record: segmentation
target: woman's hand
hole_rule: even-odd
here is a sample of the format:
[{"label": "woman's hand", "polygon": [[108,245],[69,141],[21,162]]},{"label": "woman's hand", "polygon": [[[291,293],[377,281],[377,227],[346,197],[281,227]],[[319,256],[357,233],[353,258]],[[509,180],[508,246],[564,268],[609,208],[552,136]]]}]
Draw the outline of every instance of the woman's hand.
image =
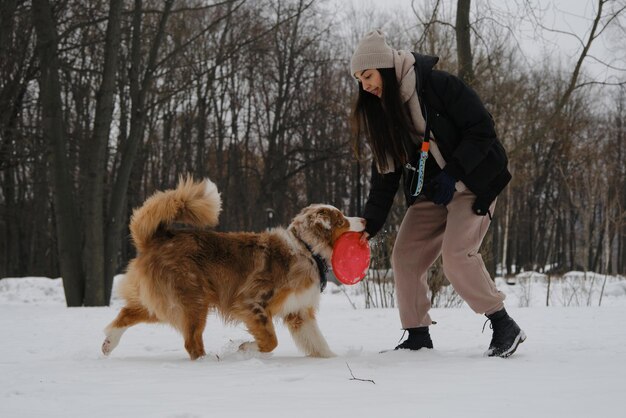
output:
[{"label": "woman's hand", "polygon": [[441,205],[447,205],[452,200],[455,190],[455,184],[456,180],[450,175],[445,171],[442,170],[432,181],[434,188],[434,193],[432,201],[436,204]]},{"label": "woman's hand", "polygon": [[360,238],[360,242],[363,244],[366,244],[369,239],[369,233],[365,231],[363,231]]}]

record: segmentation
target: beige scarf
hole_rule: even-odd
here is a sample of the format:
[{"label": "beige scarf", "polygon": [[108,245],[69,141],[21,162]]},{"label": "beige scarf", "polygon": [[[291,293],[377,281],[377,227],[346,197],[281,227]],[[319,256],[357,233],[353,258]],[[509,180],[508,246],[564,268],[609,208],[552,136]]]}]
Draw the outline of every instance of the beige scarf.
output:
[{"label": "beige scarf", "polygon": [[[410,117],[414,127],[420,135],[423,135],[425,130],[425,120],[421,111],[420,104],[416,90],[416,77],[414,67],[415,59],[412,53],[402,50],[394,50],[394,62],[396,77],[399,83],[400,95],[403,102],[407,103],[410,113]],[[378,170],[383,174],[395,171],[395,167],[393,160],[389,154],[387,154],[387,164],[388,168],[385,172]],[[442,167],[446,164],[437,148],[438,157],[436,159],[439,166]],[[432,155],[436,146],[431,132],[431,153]]]},{"label": "beige scarf", "polygon": [[[409,108],[411,121],[420,135],[424,134],[426,124],[421,109],[419,100],[416,89],[416,76],[414,68],[415,58],[411,52],[400,50],[394,50],[394,63],[396,75],[399,82],[400,95],[403,102],[407,103]],[[435,159],[440,168],[445,167],[446,163],[435,141],[434,135],[430,132],[430,152]],[[394,171],[393,159],[387,154],[388,166],[390,168],[386,173]],[[455,185],[458,191],[465,189],[465,185],[460,181]]]}]

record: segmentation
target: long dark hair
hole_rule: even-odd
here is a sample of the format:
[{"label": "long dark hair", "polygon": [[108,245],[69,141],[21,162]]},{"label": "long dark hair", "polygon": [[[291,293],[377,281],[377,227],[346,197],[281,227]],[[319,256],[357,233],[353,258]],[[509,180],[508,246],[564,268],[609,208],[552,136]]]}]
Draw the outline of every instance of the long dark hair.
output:
[{"label": "long dark hair", "polygon": [[353,146],[356,157],[360,159],[360,141],[364,133],[379,169],[384,172],[390,169],[387,159],[387,155],[391,156],[396,168],[406,163],[408,157],[404,145],[406,141],[410,141],[410,136],[417,134],[411,122],[408,110],[401,100],[399,85],[393,68],[378,69],[381,75],[383,85],[381,98],[365,91],[359,82],[359,90],[352,114],[351,121],[353,133]]}]

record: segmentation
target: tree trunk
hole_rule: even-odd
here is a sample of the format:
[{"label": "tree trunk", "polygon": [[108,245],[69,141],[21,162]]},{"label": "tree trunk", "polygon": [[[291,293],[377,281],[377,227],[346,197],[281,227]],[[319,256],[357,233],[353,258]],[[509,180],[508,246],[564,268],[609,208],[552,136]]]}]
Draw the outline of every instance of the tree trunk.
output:
[{"label": "tree trunk", "polygon": [[456,23],[455,27],[456,33],[457,50],[458,70],[458,75],[463,81],[469,85],[472,85],[474,81],[474,76],[471,45],[470,16],[470,12],[471,0],[458,0],[457,5]]},{"label": "tree trunk", "polygon": [[[120,44],[121,13],[123,4],[122,0],[111,0],[109,12],[105,44],[103,74],[101,84],[97,95],[95,120],[92,141],[86,152],[87,163],[83,189],[85,194],[84,212],[85,245],[83,255],[83,267],[86,274],[85,293],[85,306],[102,306],[108,304],[111,295],[107,290],[105,274],[104,203],[104,185],[106,169],[106,153],[110,132],[116,87],[115,83],[118,66],[118,56]],[[107,262],[115,262],[112,258]]]},{"label": "tree trunk", "polygon": [[84,288],[84,278],[82,273],[80,257],[81,238],[75,222],[78,217],[67,155],[67,141],[62,110],[61,90],[58,71],[59,67],[57,55],[57,33],[49,0],[32,0],[32,16],[37,35],[37,47],[40,64],[40,76],[39,83],[42,112],[42,129],[45,140],[49,144],[52,163],[53,198],[59,254],[59,259],[67,306],[81,306],[83,302]]},{"label": "tree trunk", "polygon": [[131,112],[130,133],[123,150],[117,177],[113,187],[107,224],[106,243],[105,273],[107,302],[110,297],[116,265],[117,256],[120,246],[120,238],[126,222],[125,214],[127,191],[133,164],[143,137],[146,118],[146,110],[145,101],[153,79],[159,48],[165,32],[165,26],[173,4],[173,0],[166,0],[155,37],[151,46],[143,80],[139,80],[141,45],[141,21],[143,13],[142,0],[136,0],[133,21],[133,30],[131,66],[130,75],[132,108]]}]

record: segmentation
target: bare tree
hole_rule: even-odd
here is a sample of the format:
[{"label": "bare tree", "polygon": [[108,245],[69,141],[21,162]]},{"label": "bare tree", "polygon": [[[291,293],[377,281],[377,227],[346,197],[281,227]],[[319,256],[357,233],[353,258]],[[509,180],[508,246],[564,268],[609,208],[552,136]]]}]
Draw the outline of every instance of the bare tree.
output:
[{"label": "bare tree", "polygon": [[457,5],[456,22],[455,26],[457,45],[458,75],[461,79],[469,85],[472,85],[475,77],[473,67],[471,43],[470,14],[471,0],[458,0]]},{"label": "bare tree", "polygon": [[106,156],[111,127],[116,89],[115,83],[117,78],[119,49],[121,38],[121,20],[123,0],[110,0],[104,49],[104,61],[102,73],[102,80],[96,98],[95,117],[91,143],[85,150],[86,169],[83,178],[83,185],[85,207],[83,216],[85,235],[85,243],[83,256],[85,277],[86,278],[84,304],[91,306],[95,306],[108,304],[107,291],[107,283],[105,269],[105,260],[112,260],[112,254],[105,254],[105,241],[104,234],[105,216],[104,212],[105,198]]},{"label": "bare tree", "polygon": [[146,118],[146,102],[153,80],[156,69],[159,49],[165,33],[166,24],[170,15],[174,0],[166,0],[158,22],[157,28],[149,48],[149,52],[143,72],[141,64],[142,32],[143,0],[135,0],[132,27],[132,40],[130,76],[131,117],[129,134],[125,141],[121,155],[121,160],[112,190],[110,207],[106,224],[105,271],[105,284],[102,295],[95,298],[96,303],[109,303],[114,271],[117,267],[116,255],[119,250],[121,233],[126,224],[125,207],[127,190],[134,161],[143,137]]},{"label": "bare tree", "polygon": [[81,240],[75,223],[78,218],[76,201],[72,188],[72,182],[67,154],[67,139],[64,122],[59,77],[59,64],[57,56],[58,36],[51,6],[48,0],[34,0],[32,5],[33,23],[37,33],[37,45],[40,68],[39,86],[43,112],[42,121],[43,134],[50,146],[53,172],[53,191],[57,236],[59,248],[59,258],[66,299],[68,306],[81,306],[84,286],[80,250]]}]

